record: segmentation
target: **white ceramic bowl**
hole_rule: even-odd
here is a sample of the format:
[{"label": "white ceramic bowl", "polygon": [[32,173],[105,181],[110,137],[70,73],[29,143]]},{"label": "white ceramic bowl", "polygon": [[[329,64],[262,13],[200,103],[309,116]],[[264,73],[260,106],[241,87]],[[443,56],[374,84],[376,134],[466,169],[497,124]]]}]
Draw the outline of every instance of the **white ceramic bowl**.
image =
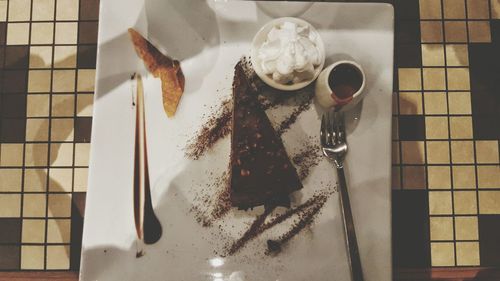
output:
[{"label": "white ceramic bowl", "polygon": [[[323,68],[325,59],[325,53],[324,44],[317,30],[309,23],[301,19],[292,17],[281,17],[273,20],[265,24],[256,34],[253,39],[251,49],[251,63],[257,75],[268,85],[279,90],[290,91],[297,90],[305,87],[315,80],[318,76]],[[309,26],[310,31],[317,34],[315,43],[319,50],[321,63],[315,67],[314,75],[311,79],[288,85],[279,83],[273,80],[271,76],[264,73],[261,67],[260,61],[258,57],[258,51],[261,46],[266,40],[268,34],[273,27],[280,25],[285,22],[291,22],[301,26]]]}]

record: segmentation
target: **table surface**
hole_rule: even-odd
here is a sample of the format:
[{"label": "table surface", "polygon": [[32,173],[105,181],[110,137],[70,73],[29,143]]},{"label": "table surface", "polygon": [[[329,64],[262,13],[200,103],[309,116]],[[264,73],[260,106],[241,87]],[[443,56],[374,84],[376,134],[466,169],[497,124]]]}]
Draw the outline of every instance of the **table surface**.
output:
[{"label": "table surface", "polygon": [[[395,276],[406,281],[405,276],[420,276],[427,279],[438,274],[457,274],[468,280],[480,270],[485,277],[496,273],[490,268],[500,266],[500,163],[499,143],[500,135],[500,51],[500,0],[387,0],[395,5],[396,24],[394,97],[393,104],[393,238]],[[0,0],[0,272],[0,280],[25,280],[29,278],[52,280],[75,280],[79,264],[90,142],[99,4],[99,0]],[[45,276],[31,270],[50,271]],[[463,267],[482,266],[478,270]]]}]

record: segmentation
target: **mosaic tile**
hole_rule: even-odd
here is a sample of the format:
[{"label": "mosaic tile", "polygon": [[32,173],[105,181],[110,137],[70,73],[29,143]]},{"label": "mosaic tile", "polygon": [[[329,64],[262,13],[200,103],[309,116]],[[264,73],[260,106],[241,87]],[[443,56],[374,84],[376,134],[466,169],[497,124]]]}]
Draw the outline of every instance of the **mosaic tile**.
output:
[{"label": "mosaic tile", "polygon": [[476,266],[480,264],[479,261],[479,243],[477,242],[457,242],[456,245],[457,265],[460,266]]},{"label": "mosaic tile", "polygon": [[46,225],[46,220],[43,218],[39,219],[22,219],[22,243],[44,243],[45,239]]},{"label": "mosaic tile", "polygon": [[75,142],[90,142],[91,134],[92,118],[88,117],[77,117],[75,120]]},{"label": "mosaic tile", "polygon": [[21,242],[21,220],[17,218],[0,218],[0,229],[3,231],[0,231],[0,244],[6,244],[11,243],[16,244]]},{"label": "mosaic tile", "polygon": [[52,57],[53,47],[49,46],[32,46],[30,47],[29,62],[29,68],[33,69],[40,68],[50,68],[52,65]]},{"label": "mosaic tile", "polygon": [[455,253],[454,248],[454,244],[452,243],[436,242],[432,242],[431,245],[431,250],[432,266],[454,266],[455,264],[454,255]]},{"label": "mosaic tile", "polygon": [[0,245],[0,270],[18,270],[20,266],[19,267],[20,246],[16,245]]},{"label": "mosaic tile", "polygon": [[35,246],[29,245],[31,246],[22,246],[21,249],[21,269],[26,270],[43,270],[44,268],[44,246]]},{"label": "mosaic tile", "polygon": [[77,48],[76,46],[55,46],[54,49],[54,67],[61,68],[75,68],[76,66],[76,57],[75,55]]},{"label": "mosaic tile", "polygon": [[41,23],[32,23],[31,26],[31,44],[38,45],[45,45],[52,44],[53,42],[54,23],[50,23],[45,22]]},{"label": "mosaic tile", "polygon": [[78,23],[76,22],[57,22],[55,28],[55,44],[77,44]]},{"label": "mosaic tile", "polygon": [[73,173],[73,169],[65,168],[52,168],[51,167],[50,172],[49,191],[54,192],[71,192],[72,190]]},{"label": "mosaic tile", "polygon": [[478,163],[490,163],[488,164],[500,163],[499,156],[499,146],[498,141],[477,141],[475,142],[476,152],[476,158]]},{"label": "mosaic tile", "polygon": [[402,170],[403,181],[402,184],[402,188],[406,190],[423,189],[427,188],[426,187],[426,170],[424,166],[404,166]]},{"label": "mosaic tile", "polygon": [[47,246],[47,257],[46,268],[49,269],[56,269],[65,270],[69,269],[69,246]]},{"label": "mosaic tile", "polygon": [[79,12],[79,1],[77,0],[59,0],[57,1],[56,12],[56,20],[78,20]]},{"label": "mosaic tile", "polygon": [[428,188],[431,189],[450,189],[451,187],[451,171],[450,167],[446,166],[429,166],[427,167],[428,179]]},{"label": "mosaic tile", "polygon": [[478,221],[477,216],[464,217],[460,216],[462,217],[455,217],[454,219],[455,223],[456,237],[457,240],[477,240],[479,239],[478,228]]},{"label": "mosaic tile", "polygon": [[29,42],[29,30],[30,24],[28,23],[11,23],[9,22],[7,26],[7,36],[6,41],[7,45],[27,45]]},{"label": "mosaic tile", "polygon": [[466,0],[467,2],[467,15],[468,19],[489,19],[490,17],[489,5],[488,0]]},{"label": "mosaic tile", "polygon": [[430,217],[430,237],[431,241],[449,240],[453,240],[454,233],[453,222],[453,218],[451,217]]},{"label": "mosaic tile", "polygon": [[437,21],[422,21],[420,22],[421,42],[426,43],[436,43],[443,42],[443,30],[442,23]]},{"label": "mosaic tile", "polygon": [[480,215],[478,221],[479,226],[480,250],[480,258],[482,266],[500,266],[500,243],[498,243],[498,237],[500,237],[500,215]]},{"label": "mosaic tile", "polygon": [[26,170],[25,168],[24,183],[24,191],[27,192],[44,192],[46,191],[47,181],[47,169],[45,168],[27,168]]},{"label": "mosaic tile", "polygon": [[7,68],[26,68],[28,67],[29,55],[29,47],[27,46],[7,46],[5,49],[5,63],[4,67]]},{"label": "mosaic tile", "polygon": [[[85,45],[83,46],[78,46],[78,68],[81,69],[89,68],[90,69],[95,69],[96,65],[97,50],[97,46],[95,45]],[[408,60],[408,64],[417,64],[418,67],[418,54],[417,57],[411,57],[412,53],[409,55],[410,56],[403,58]],[[413,50],[408,50],[408,52],[411,52]],[[407,67],[415,67],[411,65]]]},{"label": "mosaic tile", "polygon": [[99,14],[99,0],[80,0],[80,19],[83,20],[98,20]]},{"label": "mosaic tile", "polygon": [[7,143],[17,142],[17,143],[25,141],[25,136],[26,120],[22,119],[2,119],[1,125],[0,138],[1,141]]},{"label": "mosaic tile", "polygon": [[81,44],[93,44],[97,43],[98,22],[79,22],[78,29],[78,43]]},{"label": "mosaic tile", "polygon": [[465,19],[465,0],[443,0],[444,12],[444,18],[447,19]]},{"label": "mosaic tile", "polygon": [[480,214],[500,214],[500,191],[479,191],[479,210]]},{"label": "mosaic tile", "polygon": [[21,168],[10,168],[6,169],[0,169],[0,192],[21,192],[22,182],[23,177],[22,170]]},{"label": "mosaic tile", "polygon": [[454,166],[456,165],[452,166],[453,181],[453,185],[455,189],[465,189],[476,188],[476,180],[475,167],[473,166]]},{"label": "mosaic tile", "polygon": [[32,0],[33,9],[32,16],[32,21],[50,21],[54,19],[55,0]]},{"label": "mosaic tile", "polygon": [[442,17],[442,13],[441,0],[420,0],[419,7],[420,15],[420,19],[441,19]]},{"label": "mosaic tile", "polygon": [[9,0],[8,11],[8,18],[9,22],[25,21],[29,21],[30,19],[31,5],[31,1],[29,0]]}]

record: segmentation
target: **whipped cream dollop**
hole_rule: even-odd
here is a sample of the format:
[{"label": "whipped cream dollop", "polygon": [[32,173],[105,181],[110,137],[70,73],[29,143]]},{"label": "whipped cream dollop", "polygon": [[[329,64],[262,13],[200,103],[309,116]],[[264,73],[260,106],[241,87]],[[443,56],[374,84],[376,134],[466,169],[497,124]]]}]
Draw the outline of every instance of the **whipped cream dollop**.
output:
[{"label": "whipped cream dollop", "polygon": [[309,26],[301,26],[292,22],[285,22],[280,25],[273,27],[268,34],[267,38],[258,51],[258,56],[263,71],[266,75],[270,75],[274,81],[283,84],[297,83],[314,77],[315,67],[321,64],[322,56],[317,45],[316,45],[318,34],[310,29]]}]

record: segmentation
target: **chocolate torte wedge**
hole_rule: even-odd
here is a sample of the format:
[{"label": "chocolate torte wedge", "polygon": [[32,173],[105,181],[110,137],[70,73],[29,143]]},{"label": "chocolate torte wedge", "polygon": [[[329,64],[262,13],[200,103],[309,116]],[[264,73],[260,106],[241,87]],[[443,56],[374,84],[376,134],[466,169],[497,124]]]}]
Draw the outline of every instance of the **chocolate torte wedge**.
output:
[{"label": "chocolate torte wedge", "polygon": [[241,209],[246,209],[262,205],[269,207],[282,206],[289,207],[290,203],[289,194],[302,188],[302,184],[295,169],[288,156],[281,139],[273,128],[266,114],[257,98],[257,94],[251,86],[245,73],[243,62],[236,64],[233,85],[233,95],[234,107],[232,121],[231,166],[231,193],[230,197],[232,205]]}]

